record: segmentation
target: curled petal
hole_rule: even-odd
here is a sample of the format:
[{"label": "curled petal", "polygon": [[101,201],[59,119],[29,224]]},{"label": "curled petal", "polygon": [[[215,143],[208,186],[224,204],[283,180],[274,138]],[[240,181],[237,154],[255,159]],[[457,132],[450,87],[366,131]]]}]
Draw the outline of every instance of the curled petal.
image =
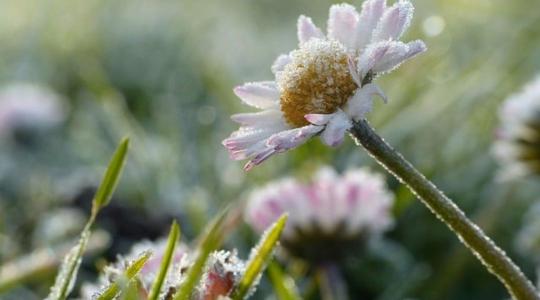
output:
[{"label": "curled petal", "polygon": [[388,9],[387,9],[379,22],[373,34],[372,41],[374,42],[386,40],[398,40],[409,26],[411,21],[414,10],[413,5],[409,1],[401,0]]},{"label": "curled petal", "polygon": [[283,152],[296,147],[302,144],[314,135],[320,132],[325,127],[313,125],[308,125],[303,127],[302,127],[280,132],[270,137],[267,142],[268,146],[274,149],[278,152]]},{"label": "curled petal", "polygon": [[305,114],[305,119],[312,124],[320,126],[326,125],[332,118],[333,116],[333,114],[307,114],[306,116]]},{"label": "curled petal", "polygon": [[370,83],[357,90],[351,99],[347,103],[345,107],[345,111],[353,120],[358,121],[364,118],[366,114],[372,110],[373,102],[373,97],[377,95],[381,97],[386,104],[387,98],[379,87],[375,83]]},{"label": "curled petal", "polygon": [[298,20],[297,25],[297,31],[298,39],[300,44],[304,43],[308,41],[312,38],[324,38],[324,34],[322,32],[318,27],[314,25],[311,18],[301,15]]},{"label": "curled petal", "polygon": [[356,39],[356,34],[359,16],[355,8],[348,4],[337,4],[331,6],[329,14],[328,25],[328,37],[336,40],[340,42],[344,45],[349,49],[355,49]]},{"label": "curled petal", "polygon": [[274,154],[284,152],[302,144],[314,135],[320,132],[325,127],[312,125],[306,125],[308,126],[281,131],[274,134],[265,140],[263,144],[257,144],[253,152],[252,150],[247,157],[254,157],[243,167],[247,171],[260,164]]},{"label": "curled petal", "polygon": [[342,110],[338,110],[336,113],[332,114],[333,116],[328,123],[325,128],[321,135],[322,141],[327,145],[333,147],[337,146],[343,142],[344,136],[347,130],[352,127],[352,123],[348,116]]},{"label": "curled petal", "polygon": [[274,62],[271,68],[272,72],[275,74],[279,73],[279,72],[283,71],[283,70],[287,64],[291,61],[291,57],[287,54],[283,54],[279,56],[278,57]]},{"label": "curled petal", "polygon": [[264,109],[272,107],[277,105],[279,101],[279,91],[275,82],[271,81],[266,81],[262,82],[255,82],[247,83],[234,89],[234,93],[245,103],[256,108]]},{"label": "curled petal", "polygon": [[357,50],[361,50],[366,47],[371,40],[373,35],[373,33],[386,8],[386,0],[368,0],[363,3],[358,23],[356,37],[357,35],[356,45]]},{"label": "curled petal", "polygon": [[386,73],[391,71],[395,69],[405,61],[427,50],[427,48],[423,41],[418,40],[405,44],[401,42],[392,42],[388,50],[381,59],[377,61],[373,67],[373,72],[378,74],[382,73]]}]

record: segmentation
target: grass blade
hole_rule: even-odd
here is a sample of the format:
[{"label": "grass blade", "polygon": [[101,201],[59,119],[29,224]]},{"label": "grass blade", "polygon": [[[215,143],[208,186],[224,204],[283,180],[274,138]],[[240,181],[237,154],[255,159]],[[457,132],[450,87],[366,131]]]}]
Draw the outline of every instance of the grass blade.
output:
[{"label": "grass blade", "polygon": [[126,161],[126,157],[129,146],[129,138],[124,138],[119,145],[116,150],[110,162],[93,200],[93,214],[103,207],[107,205],[110,201],[113,193],[119,181],[119,179]]},{"label": "grass blade", "polygon": [[189,300],[196,285],[202,276],[204,267],[211,252],[218,248],[222,240],[223,234],[222,235],[223,228],[222,228],[227,216],[227,209],[222,214],[217,217],[212,224],[209,229],[203,237],[200,244],[198,256],[192,266],[190,267],[186,276],[186,280],[181,284],[173,300]]},{"label": "grass blade", "polygon": [[298,290],[292,278],[283,272],[276,262],[271,262],[268,267],[268,273],[274,289],[276,295],[279,300],[301,300]]},{"label": "grass blade", "polygon": [[51,287],[51,291],[46,300],[65,300],[73,288],[85,249],[89,239],[90,233],[90,229],[100,209],[108,203],[117,184],[125,161],[129,143],[129,139],[126,138],[120,143],[111,160],[93,201],[92,213],[82,232],[79,241],[69,252],[64,259],[55,280],[55,284]]},{"label": "grass blade", "polygon": [[111,300],[115,298],[119,293],[123,285],[126,290],[129,286],[129,284],[135,276],[139,273],[153,253],[149,251],[144,252],[134,261],[126,268],[125,272],[104,290],[99,296],[96,300]]},{"label": "grass blade", "polygon": [[232,300],[241,300],[247,297],[252,287],[258,280],[271,256],[283,229],[284,229],[287,219],[287,214],[284,214],[273,224],[271,228],[266,231],[258,245],[252,250],[251,257],[247,264],[246,269],[238,286],[232,294]]},{"label": "grass blade", "polygon": [[170,231],[167,244],[163,258],[160,267],[159,273],[154,281],[149,294],[148,300],[157,300],[159,296],[160,292],[166,276],[171,264],[174,254],[174,252],[180,236],[180,229],[176,221],[173,221]]}]

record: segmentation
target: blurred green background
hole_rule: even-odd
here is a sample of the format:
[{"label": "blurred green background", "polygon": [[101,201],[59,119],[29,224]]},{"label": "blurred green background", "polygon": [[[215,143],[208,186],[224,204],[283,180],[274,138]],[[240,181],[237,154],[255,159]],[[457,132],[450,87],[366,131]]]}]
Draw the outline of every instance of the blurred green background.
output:
[{"label": "blurred green background", "polygon": [[[337,149],[326,148],[316,139],[285,155],[279,155],[247,174],[242,171],[243,163],[230,160],[220,141],[237,128],[228,115],[249,110],[231,93],[234,86],[244,82],[273,79],[269,68],[275,57],[296,47],[296,21],[299,14],[311,16],[324,29],[329,6],[338,2],[319,0],[273,1],[269,0],[133,1],[0,0],[0,90],[19,83],[32,83],[57,94],[64,117],[52,127],[33,124],[17,125],[0,135],[0,263],[18,261],[25,266],[34,262],[24,256],[36,249],[53,248],[78,232],[88,210],[93,191],[118,140],[128,134],[133,141],[128,164],[114,201],[97,223],[105,235],[97,245],[97,252],[86,262],[80,280],[91,279],[103,258],[113,259],[115,253],[125,252],[134,240],[157,237],[166,232],[172,218],[179,218],[187,238],[194,238],[210,217],[227,203],[244,200],[248,190],[284,175],[307,176],[321,164],[330,164],[341,170],[367,165],[384,172],[350,139]],[[404,40],[424,39],[430,50],[379,81],[391,101],[387,106],[379,102],[369,118],[380,134],[408,158],[492,234],[495,240],[514,258],[532,280],[536,280],[534,257],[516,247],[516,238],[528,209],[540,197],[537,177],[504,184],[496,181],[497,164],[491,154],[499,104],[540,71],[540,2],[492,0],[415,0],[415,18]],[[346,276],[353,299],[502,299],[507,296],[498,281],[486,272],[470,254],[463,252],[458,240],[403,187],[388,176],[388,182],[397,195],[395,210],[397,225],[372,251],[347,265]],[[47,293],[55,268],[48,266],[0,296],[4,299],[40,299]],[[255,238],[245,227],[228,240],[228,247],[239,247],[243,256]],[[254,299],[272,299],[270,287],[265,281]],[[74,232],[61,233],[54,222],[58,218]],[[299,286],[309,286],[309,279],[298,278]]]}]

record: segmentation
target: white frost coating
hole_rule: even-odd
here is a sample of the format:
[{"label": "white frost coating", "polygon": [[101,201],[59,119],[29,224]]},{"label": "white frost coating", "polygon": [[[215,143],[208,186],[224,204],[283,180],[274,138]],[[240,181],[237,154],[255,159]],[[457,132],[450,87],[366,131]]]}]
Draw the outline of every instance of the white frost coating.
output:
[{"label": "white frost coating", "polygon": [[[302,15],[298,18],[297,29],[299,49],[280,55],[271,67],[276,80],[260,83],[248,83],[234,89],[238,97],[247,104],[264,111],[271,109],[285,111],[284,102],[289,107],[302,108],[300,116],[295,116],[294,121],[285,113],[249,115],[249,124],[242,122],[242,126],[223,142],[233,160],[250,160],[245,166],[246,171],[261,163],[273,155],[296,148],[312,136],[319,133],[325,143],[333,146],[339,144],[345,133],[342,129],[347,122],[335,122],[327,123],[311,136],[307,136],[303,130],[298,133],[303,139],[291,138],[289,134],[294,130],[305,125],[296,120],[304,121],[303,116],[323,113],[332,115],[342,110],[346,113],[350,122],[364,119],[366,113],[371,111],[373,102],[371,98],[375,93],[360,91],[377,76],[392,71],[405,61],[427,50],[422,40],[405,43],[398,41],[411,23],[414,8],[408,0],[400,0],[388,8],[385,0],[368,0],[363,3],[361,13],[357,12],[355,7],[348,4],[338,4],[330,6],[326,37],[310,18]],[[348,102],[357,94],[363,94],[361,105],[355,103],[356,109],[352,110],[346,108]],[[275,147],[275,142],[281,136],[289,137],[285,144]],[[338,104],[329,102],[336,94],[342,96]],[[347,56],[346,64],[334,63],[341,60],[342,54]],[[349,75],[349,80],[338,79],[336,74]],[[327,78],[323,81],[311,81],[313,85],[307,84],[314,78]],[[299,70],[300,66],[311,68],[308,72]],[[356,84],[349,94],[351,80]],[[283,95],[294,95],[292,99]],[[332,132],[326,132],[327,126]],[[269,121],[270,114],[274,119]],[[261,120],[257,121],[259,115]]]},{"label": "white frost coating", "polygon": [[71,249],[64,259],[55,280],[55,283],[52,287],[50,293],[45,300],[63,300],[69,295],[73,288],[77,277],[78,270],[82,261],[82,255],[90,237],[90,229],[85,228],[77,245]]}]

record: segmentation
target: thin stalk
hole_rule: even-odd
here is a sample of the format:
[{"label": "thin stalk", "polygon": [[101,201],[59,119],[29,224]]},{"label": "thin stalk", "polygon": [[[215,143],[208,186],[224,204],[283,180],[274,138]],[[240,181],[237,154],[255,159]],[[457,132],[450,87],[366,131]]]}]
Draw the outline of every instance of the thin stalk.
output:
[{"label": "thin stalk", "polygon": [[338,267],[334,264],[326,264],[319,267],[317,276],[319,280],[319,285],[321,293],[321,298],[324,300],[348,300],[346,284],[340,271]]},{"label": "thin stalk", "polygon": [[[491,184],[489,188],[493,190],[493,194],[489,199],[490,201],[480,208],[478,212],[472,217],[472,221],[482,228],[486,234],[492,235],[496,233],[497,225],[497,221],[499,217],[505,210],[510,209],[512,195],[516,187],[515,183],[511,185],[506,184],[495,190]],[[444,263],[440,269],[441,276],[437,277],[430,286],[429,298],[437,298],[441,295],[445,294],[447,290],[453,286],[465,269],[470,259],[466,249],[457,245],[453,247]]]},{"label": "thin stalk", "polygon": [[406,159],[383,140],[370,126],[367,121],[363,120],[354,124],[350,131],[356,142],[364,147],[376,160],[414,193],[440,220],[444,222],[486,267],[494,275],[502,282],[512,297],[517,300],[540,300],[540,296],[532,284],[524,275],[517,265],[475,224],[469,220],[461,209],[418,171]]}]

